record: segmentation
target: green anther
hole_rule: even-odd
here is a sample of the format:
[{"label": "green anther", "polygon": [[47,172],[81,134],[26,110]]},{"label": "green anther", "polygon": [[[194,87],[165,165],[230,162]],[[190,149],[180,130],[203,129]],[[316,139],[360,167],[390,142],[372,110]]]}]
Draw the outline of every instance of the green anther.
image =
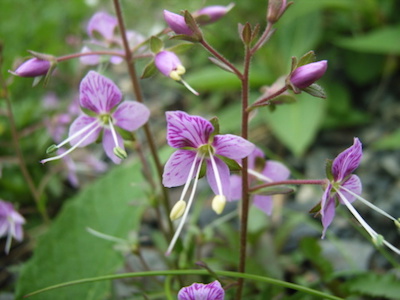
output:
[{"label": "green anther", "polygon": [[58,149],[57,145],[53,144],[54,145],[49,146],[46,151],[47,155],[48,154],[55,152],[57,149],[58,151]]},{"label": "green anther", "polygon": [[377,246],[380,247],[382,246],[384,241],[384,237],[383,236],[379,234],[380,235],[378,235],[372,239],[373,243]]},{"label": "green anther", "polygon": [[119,147],[115,147],[113,150],[114,154],[119,158],[121,159],[125,159],[127,158],[127,154],[126,151]]}]

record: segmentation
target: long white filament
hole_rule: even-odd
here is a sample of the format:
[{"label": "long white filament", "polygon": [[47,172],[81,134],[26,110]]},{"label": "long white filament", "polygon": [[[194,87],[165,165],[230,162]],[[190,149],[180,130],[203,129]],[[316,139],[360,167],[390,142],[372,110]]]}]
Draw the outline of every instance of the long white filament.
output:
[{"label": "long white filament", "polygon": [[94,126],[92,125],[96,125],[96,128],[100,127],[98,122],[92,122],[75,133],[71,136],[68,137],[68,138],[57,145],[56,144],[56,148],[59,148],[66,144],[88,130],[90,130],[88,129]]},{"label": "long white filament", "polygon": [[[188,199],[188,204],[180,222],[176,231],[165,254],[165,255],[169,256],[183,228],[183,226],[187,217],[194,198],[194,196],[196,189],[200,173],[202,163],[204,159],[204,155],[202,155],[197,169],[192,189],[189,200]],[[191,179],[190,173],[193,173],[194,168],[197,162],[197,155],[198,157],[197,153],[190,171],[187,182],[186,183],[182,195],[186,193],[189,184],[187,183],[190,183]],[[183,196],[181,196],[181,201],[183,198]]]},{"label": "long white filament", "polygon": [[250,174],[259,179],[266,182],[273,182],[273,180],[260,173],[257,172],[251,169],[248,169],[248,174]]},{"label": "long white filament", "polygon": [[113,139],[115,144],[115,147],[119,147],[117,136],[115,130],[115,129],[111,120],[111,118],[109,118],[109,122],[110,130],[112,134]]},{"label": "long white filament", "polygon": [[215,177],[219,194],[219,195],[223,196],[224,194],[223,195],[222,185],[219,172],[215,161],[214,158],[213,154],[212,154],[210,149],[209,148],[209,153],[211,162]]}]

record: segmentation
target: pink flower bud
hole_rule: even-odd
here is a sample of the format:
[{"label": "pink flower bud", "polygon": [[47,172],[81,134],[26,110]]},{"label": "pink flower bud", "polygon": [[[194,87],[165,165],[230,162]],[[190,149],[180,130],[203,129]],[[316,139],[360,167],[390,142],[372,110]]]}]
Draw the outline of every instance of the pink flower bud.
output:
[{"label": "pink flower bud", "polygon": [[180,75],[182,75],[185,73],[185,69],[182,64],[180,60],[176,54],[172,52],[168,51],[162,51],[158,53],[157,53],[154,61],[155,65],[160,72],[166,76],[178,81],[181,80]]},{"label": "pink flower bud", "polygon": [[312,84],[322,77],[326,71],[327,67],[327,60],[323,60],[317,62],[311,63],[301,66],[294,70],[290,78],[292,85],[300,89],[304,89]]},{"label": "pink flower bud", "polygon": [[44,75],[46,75],[51,66],[50,62],[46,60],[41,60],[37,58],[33,58],[28,60],[23,63],[13,72],[10,72],[13,74],[22,77],[34,77]]},{"label": "pink flower bud", "polygon": [[273,23],[277,22],[282,15],[285,11],[287,7],[287,0],[269,0],[268,6],[267,17],[268,22]]},{"label": "pink flower bud", "polygon": [[[197,11],[193,14],[198,20],[199,24],[203,25],[212,23],[218,20],[223,17],[226,13],[230,11],[234,5],[232,3],[231,5],[225,6],[216,5],[212,6],[208,6],[201,9]],[[203,16],[205,17],[207,18],[203,18]]]},{"label": "pink flower bud", "polygon": [[166,22],[173,32],[174,31],[176,34],[193,35],[193,31],[189,28],[185,21],[185,18],[182,16],[171,12],[166,10],[164,10],[164,18]]}]

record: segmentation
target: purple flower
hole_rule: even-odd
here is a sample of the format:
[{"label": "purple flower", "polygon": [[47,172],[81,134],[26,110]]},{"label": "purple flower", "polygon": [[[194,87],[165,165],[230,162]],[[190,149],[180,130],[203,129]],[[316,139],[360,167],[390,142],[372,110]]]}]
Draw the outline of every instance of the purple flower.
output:
[{"label": "purple flower", "polygon": [[[254,149],[254,145],[241,137],[229,134],[221,135],[213,135],[214,129],[213,125],[207,120],[198,116],[193,116],[181,111],[171,111],[166,112],[167,124],[167,141],[170,146],[178,149],[170,157],[165,166],[163,176],[163,185],[166,187],[173,187],[185,185],[180,199],[171,213],[171,218],[176,219],[184,215],[167,252],[170,252],[182,228],[193,200],[194,194],[199,177],[201,168],[204,162],[206,169],[206,177],[211,188],[216,195],[213,202],[213,208],[218,214],[222,211],[227,197],[229,197],[230,188],[229,175],[229,169],[227,165],[220,157],[224,157],[235,160],[244,158],[250,154]],[[195,178],[191,194],[188,201],[188,207],[186,208],[184,199],[192,178]]]},{"label": "purple flower", "polygon": [[164,18],[166,22],[171,29],[173,31],[177,34],[189,35],[189,36],[193,35],[193,32],[186,23],[184,17],[180,15],[171,12],[167,10],[164,10]]},{"label": "purple flower", "polygon": [[198,21],[201,25],[209,24],[215,22],[224,16],[233,8],[234,4],[232,3],[231,5],[225,6],[217,5],[209,6],[202,8],[194,13],[193,14],[193,15]]},{"label": "purple flower", "polygon": [[40,161],[43,163],[61,158],[71,152],[78,147],[83,147],[96,141],[100,137],[102,137],[103,147],[108,157],[115,163],[120,163],[122,158],[126,156],[121,135],[115,130],[115,126],[119,127],[124,130],[133,131],[137,129],[147,122],[150,113],[147,107],[140,103],[133,101],[125,101],[121,104],[122,96],[121,92],[118,88],[111,80],[91,70],[82,81],[80,85],[80,106],[91,115],[83,113],[71,124],[69,131],[69,137],[59,144],[49,147],[48,152],[53,152],[69,142],[72,146],[69,150],[60,155]]},{"label": "purple flower", "polygon": [[291,84],[296,87],[300,89],[306,88],[315,82],[322,77],[325,73],[327,69],[327,60],[323,60],[316,62],[307,64],[299,67],[295,69],[291,75],[290,80]]},{"label": "purple flower", "polygon": [[13,74],[17,76],[24,77],[35,77],[39,76],[46,75],[49,70],[51,66],[51,65],[50,61],[44,60],[39,59],[35,57],[28,60],[23,63],[13,72],[9,71]]},{"label": "purple flower", "polygon": [[23,237],[22,225],[25,223],[25,219],[16,211],[11,203],[1,200],[0,201],[0,237],[7,236],[5,251],[6,254],[8,254],[11,247],[11,241],[13,237],[18,241],[22,241]]},{"label": "purple flower", "polygon": [[216,279],[216,281],[209,283],[210,284],[194,283],[187,287],[181,289],[178,294],[178,300],[224,300],[225,292],[220,283]]},{"label": "purple flower", "polygon": [[[81,51],[83,53],[88,53],[94,51],[91,49],[115,49],[122,53],[122,40],[120,36],[116,34],[118,23],[117,18],[105,12],[96,12],[89,21],[87,27],[87,32],[91,40],[87,42],[91,46],[84,46]],[[137,45],[144,41],[144,37],[135,31],[126,31],[127,38],[131,46]],[[88,65],[95,65],[100,63],[100,55],[87,55],[80,58],[81,63]],[[119,64],[124,60],[119,56],[112,56],[109,61],[114,64]]]},{"label": "purple flower", "polygon": [[[249,175],[250,183],[257,181],[268,182],[274,182],[288,179],[290,175],[289,169],[281,163],[277,161],[269,160],[265,162],[263,153],[260,148],[256,148],[248,157],[248,171]],[[268,215],[272,214],[273,201],[271,196],[263,195],[257,195],[257,194],[253,196],[253,205]],[[231,188],[230,193],[230,200],[240,200],[242,197],[242,180],[240,176],[236,175],[232,175],[230,178],[230,184]],[[259,160],[265,163],[260,171],[257,163]]]},{"label": "purple flower", "polygon": [[351,173],[359,166],[362,156],[362,145],[358,138],[354,138],[354,142],[352,146],[340,153],[332,162],[331,175],[332,178],[325,189],[321,202],[321,210],[320,210],[323,227],[323,232],[322,237],[324,237],[327,229],[331,223],[335,215],[335,209],[338,201],[342,204],[352,203],[356,198],[354,194],[359,195],[361,194],[362,188],[361,182],[358,176]]}]

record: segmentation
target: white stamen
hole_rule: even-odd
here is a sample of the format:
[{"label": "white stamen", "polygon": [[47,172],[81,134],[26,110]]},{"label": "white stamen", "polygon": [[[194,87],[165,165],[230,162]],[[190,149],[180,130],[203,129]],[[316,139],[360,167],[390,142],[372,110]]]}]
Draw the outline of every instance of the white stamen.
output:
[{"label": "white stamen", "polygon": [[111,118],[109,118],[109,122],[110,130],[112,134],[113,139],[115,144],[115,147],[119,147],[117,136],[115,130],[115,129],[111,120]]},{"label": "white stamen", "polygon": [[195,90],[185,81],[181,78],[179,82],[180,82],[191,92],[195,95],[197,96],[200,94]]},{"label": "white stamen", "polygon": [[126,243],[126,240],[105,234],[95,230],[89,227],[86,227],[86,230],[93,235],[97,237],[101,238],[105,240],[111,241],[119,243]]},{"label": "white stamen", "polygon": [[15,228],[13,220],[11,217],[8,217],[7,220],[10,224],[9,223],[10,231],[8,233],[6,241],[5,249],[5,253],[8,254],[10,250],[11,246],[12,238],[15,234]]},{"label": "white stamen", "polygon": [[260,173],[257,172],[251,169],[248,169],[248,174],[250,174],[259,179],[266,182],[273,182],[273,180]]},{"label": "white stamen", "polygon": [[[181,220],[175,233],[165,254],[166,256],[170,255],[171,252],[179,236],[184,224],[187,217],[194,198],[194,196],[196,189],[198,181],[202,163],[204,158],[204,155],[202,155],[196,173],[192,189],[189,200],[188,199],[188,204]],[[195,160],[190,171],[193,173],[192,170],[196,164],[197,153],[195,159]],[[186,188],[187,191],[187,185],[189,181],[190,183],[191,176],[188,176],[188,180],[185,185],[184,189]]]},{"label": "white stamen", "polygon": [[224,194],[223,195],[222,185],[219,172],[216,164],[214,158],[213,154],[212,154],[210,149],[209,148],[209,153],[212,166],[215,176],[217,186],[219,194],[219,195],[223,196]]},{"label": "white stamen", "polygon": [[57,149],[61,147],[69,142],[73,139],[74,139],[80,135],[85,132],[94,125],[98,125],[95,127],[98,128],[99,123],[95,122],[93,122],[89,124],[75,133],[71,136],[70,136],[65,140],[63,141],[59,144],[55,146]]},{"label": "white stamen", "polygon": [[43,164],[47,162],[59,159],[67,155],[77,148],[81,144],[101,126],[101,125],[97,123],[97,126],[90,131],[77,143],[72,147],[65,152],[60,155],[45,159],[40,161]]},{"label": "white stamen", "polygon": [[340,188],[344,190],[355,197],[366,205],[368,206],[379,213],[394,221],[395,223],[397,220],[395,218],[384,211],[359,195],[346,188],[342,186]]}]

